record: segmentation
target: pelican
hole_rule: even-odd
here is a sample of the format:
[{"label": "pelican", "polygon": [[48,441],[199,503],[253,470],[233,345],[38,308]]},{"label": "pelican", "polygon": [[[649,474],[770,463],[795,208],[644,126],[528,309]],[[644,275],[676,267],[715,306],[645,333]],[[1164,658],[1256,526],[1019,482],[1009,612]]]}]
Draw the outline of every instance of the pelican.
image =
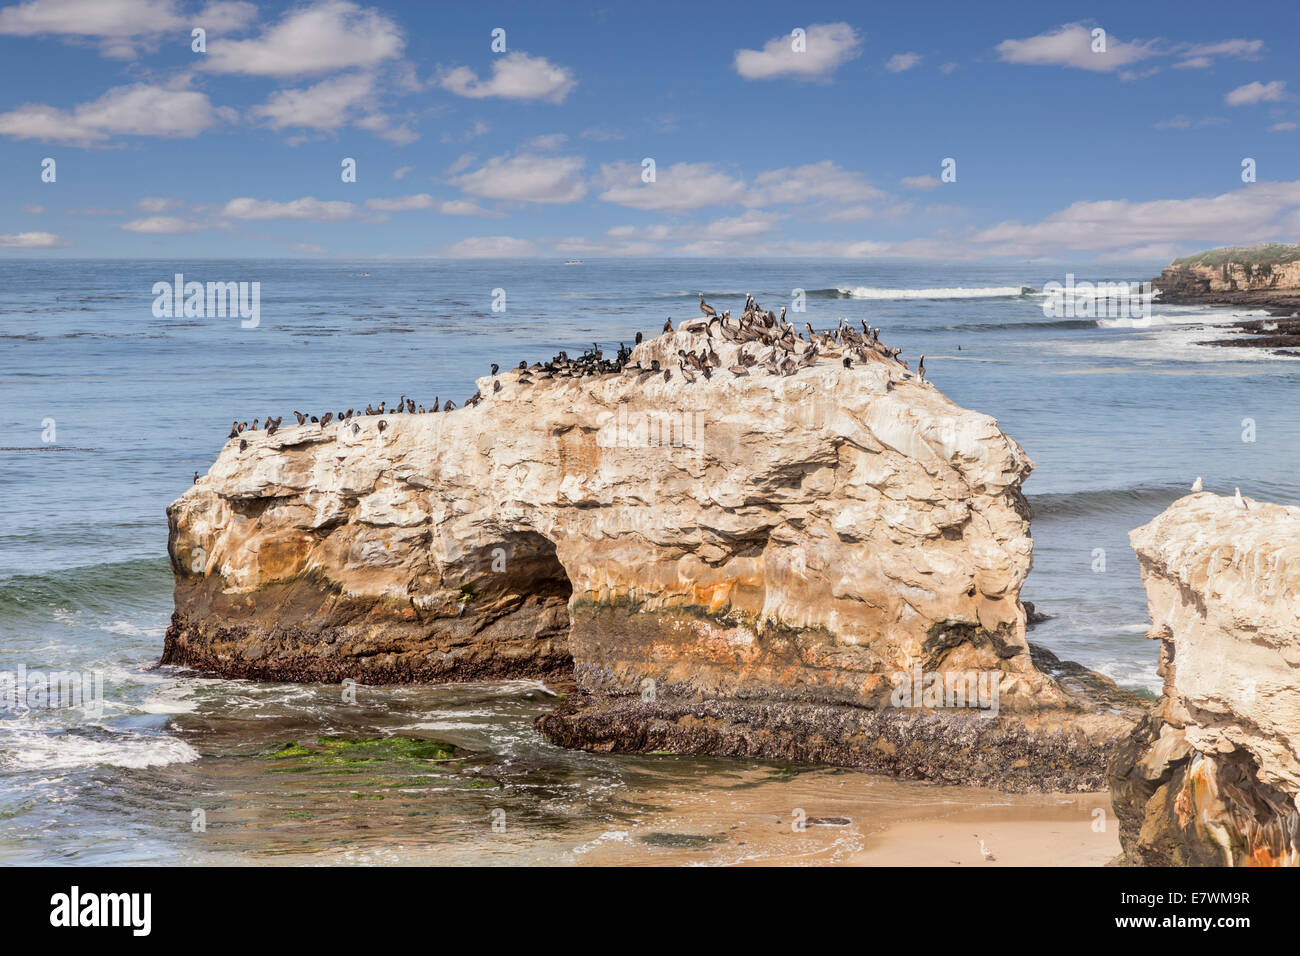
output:
[{"label": "pelican", "polygon": [[712,307],[705,303],[702,291],[699,295],[700,310],[703,314],[710,317],[716,317],[717,313]]}]

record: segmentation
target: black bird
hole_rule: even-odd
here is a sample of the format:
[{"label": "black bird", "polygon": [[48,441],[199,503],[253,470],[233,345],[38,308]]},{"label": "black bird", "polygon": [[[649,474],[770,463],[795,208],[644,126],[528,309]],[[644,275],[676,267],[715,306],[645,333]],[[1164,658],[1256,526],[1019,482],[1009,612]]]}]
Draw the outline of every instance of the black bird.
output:
[{"label": "black bird", "polygon": [[296,410],[292,413],[297,417],[297,423],[300,425],[304,424],[307,420],[307,415],[304,414]]},{"label": "black bird", "polygon": [[239,432],[239,427],[238,422],[233,422],[231,431],[228,438],[234,438],[238,436]]},{"label": "black bird", "polygon": [[518,366],[518,370],[523,371],[527,371],[527,365],[526,360],[521,360]]},{"label": "black bird", "polygon": [[643,337],[642,332],[638,331],[635,336],[635,344],[639,345],[643,342]]},{"label": "black bird", "polygon": [[499,367],[497,363],[491,363],[491,375],[496,376],[498,373]]},{"label": "black bird", "polygon": [[432,407],[431,412],[438,412],[440,409],[440,403],[439,398],[435,395],[435,400]]},{"label": "black bird", "polygon": [[450,412],[456,408],[455,402],[452,400],[448,400],[443,409],[444,412]]},{"label": "black bird", "polygon": [[852,367],[852,362],[850,357],[846,356],[843,359],[843,365],[846,369]]},{"label": "black bird", "polygon": [[502,386],[501,385],[500,380],[494,380],[493,385],[493,392],[499,392]]},{"label": "black bird", "polygon": [[248,446],[247,440],[241,439],[240,444],[240,451],[242,452],[246,450]]},{"label": "black bird", "polygon": [[199,479],[199,475],[197,471],[195,471],[194,474],[193,483],[196,485]]},{"label": "black bird", "polygon": [[671,317],[669,316],[663,328],[663,332],[673,332]]},{"label": "black bird", "polygon": [[919,358],[917,369],[916,371],[919,379],[924,381],[925,377],[924,353]]},{"label": "black bird", "polygon": [[386,429],[387,425],[386,420],[382,419],[377,425],[378,431],[382,433]]},{"label": "black bird", "polygon": [[407,409],[408,413],[415,413],[416,409],[416,405],[413,399],[407,398]]},{"label": "black bird", "polygon": [[321,418],[320,423],[323,426],[328,424],[334,419],[334,414],[331,412],[327,413]]}]

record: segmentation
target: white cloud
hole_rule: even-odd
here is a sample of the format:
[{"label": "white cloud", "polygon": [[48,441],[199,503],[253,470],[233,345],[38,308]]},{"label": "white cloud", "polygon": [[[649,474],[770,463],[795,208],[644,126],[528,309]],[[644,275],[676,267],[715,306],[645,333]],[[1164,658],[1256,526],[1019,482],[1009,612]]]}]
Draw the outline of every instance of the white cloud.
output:
[{"label": "white cloud", "polygon": [[401,180],[415,168],[412,166],[402,166],[394,170],[392,174],[393,178],[397,180]]},{"label": "white cloud", "polygon": [[467,142],[485,134],[490,130],[490,125],[482,120],[475,120],[471,125],[464,133],[458,135],[448,132],[442,134],[441,141],[448,144],[454,143]]},{"label": "white cloud", "polygon": [[1255,81],[1237,88],[1228,93],[1225,97],[1225,102],[1229,105],[1237,106],[1242,105],[1253,105],[1262,102],[1279,102],[1289,97],[1285,90],[1287,81],[1278,80],[1265,83]]},{"label": "white cloud", "polygon": [[237,40],[221,37],[209,38],[207,55],[202,59],[202,67],[212,72],[275,77],[305,75],[352,68],[370,68],[401,56],[404,46],[403,34],[395,22],[377,9],[363,8],[347,0],[323,0],[313,5],[294,9],[256,38]]},{"label": "white cloud", "polygon": [[84,146],[103,144],[116,135],[133,135],[166,138],[191,138],[223,120],[232,118],[233,112],[223,108],[214,108],[204,93],[180,89],[166,89],[145,84],[111,88],[95,101],[81,104],[68,111],[44,104],[26,104],[0,115],[0,134],[17,139],[32,139],[69,145]]},{"label": "white cloud", "polygon": [[477,169],[455,177],[452,182],[466,193],[492,199],[561,204],[579,201],[586,195],[587,188],[581,174],[586,161],[577,156],[545,156],[530,152],[508,157],[493,157]]},{"label": "white cloud", "polygon": [[931,175],[923,175],[912,177],[906,177],[900,180],[900,184],[903,188],[926,190],[938,187],[941,183],[939,179]]},{"label": "white cloud", "polygon": [[461,240],[446,248],[444,254],[453,258],[505,258],[528,257],[536,255],[538,251],[535,245],[529,240],[501,236],[493,237],[472,237]]},{"label": "white cloud", "polygon": [[581,139],[596,141],[610,141],[623,140],[625,137],[623,133],[617,129],[597,128],[589,128],[580,133]]},{"label": "white cloud", "polygon": [[999,44],[996,49],[1001,60],[1008,63],[1034,65],[1063,66],[1098,72],[1111,72],[1157,54],[1151,43],[1123,42],[1110,35],[1105,35],[1105,52],[1095,52],[1092,29],[1080,23],[1066,24],[1056,30],[1024,39],[1008,39]]},{"label": "white cloud", "polygon": [[679,163],[656,170],[656,183],[642,183],[642,166],[631,163],[615,163],[601,166],[601,178],[608,188],[598,197],[605,201],[644,210],[682,212],[706,206],[741,202],[746,193],[746,183],[718,169],[712,163]]},{"label": "white cloud", "polygon": [[364,217],[353,203],[342,201],[322,201],[310,196],[288,202],[281,202],[241,197],[229,201],[220,212],[222,217],[243,220],[273,220],[278,219],[320,222],[337,222],[357,220]]},{"label": "white cloud", "polygon": [[26,233],[8,234],[0,235],[0,247],[11,248],[44,249],[62,248],[70,245],[54,233],[46,232],[24,232]]},{"label": "white cloud", "polygon": [[199,223],[172,216],[154,216],[131,221],[123,224],[121,228],[128,231],[150,234],[185,234],[200,230],[204,227]]},{"label": "white cloud", "polygon": [[812,24],[807,27],[803,51],[795,51],[795,39],[789,34],[776,37],[768,41],[761,50],[740,49],[735,53],[734,68],[742,77],[752,80],[788,76],[804,80],[825,80],[839,67],[860,55],[862,41],[852,26],[842,22],[824,24]]},{"label": "white cloud", "polygon": [[552,151],[560,148],[568,141],[568,135],[561,133],[552,133],[554,134],[539,135],[529,140],[524,144],[525,148],[534,149],[541,151]]},{"label": "white cloud", "polygon": [[426,193],[386,198],[373,198],[365,201],[365,208],[384,213],[423,210],[433,211],[445,215],[494,217],[498,215],[472,201],[463,199],[447,201],[442,201]]},{"label": "white cloud", "polygon": [[1263,42],[1258,40],[1232,39],[1213,43],[1189,45],[1177,48],[1177,56],[1184,58],[1173,65],[1177,68],[1206,68],[1213,65],[1215,58],[1221,56],[1252,60],[1259,59],[1259,55],[1263,48]]},{"label": "white cloud", "polygon": [[896,54],[886,61],[884,65],[886,70],[893,72],[902,72],[912,68],[919,64],[922,58],[920,55],[913,52],[905,52],[907,53]]},{"label": "white cloud", "polygon": [[940,72],[945,75],[949,75],[960,68],[960,64],[955,62],[946,62],[939,67]]},{"label": "white cloud", "polygon": [[481,81],[477,73],[468,67],[459,67],[443,73],[439,81],[441,86],[454,94],[475,99],[492,97],[522,100],[538,100],[561,103],[577,83],[568,68],[550,63],[545,57],[534,57],[517,50],[495,58],[492,62],[492,77]]},{"label": "white cloud", "polygon": [[132,59],[141,43],[155,46],[159,35],[185,27],[187,23],[178,13],[174,0],[31,0],[0,9],[0,34],[21,36],[54,35],[74,39],[98,39],[103,55],[121,59]]},{"label": "white cloud", "polygon": [[44,206],[37,204],[29,204],[21,207],[23,212],[29,215],[44,215],[48,210]]},{"label": "white cloud", "polygon": [[760,172],[750,183],[720,169],[712,163],[680,163],[656,170],[656,182],[645,183],[641,181],[642,166],[632,163],[602,164],[600,178],[606,189],[598,197],[605,201],[649,211],[685,212],[709,206],[738,204],[753,208],[787,204],[815,207],[827,204],[863,203],[883,199],[886,195],[869,184],[861,174],[841,168],[826,160],[821,162]]},{"label": "white cloud", "polygon": [[1263,183],[1213,197],[1135,202],[1121,200],[1077,202],[1032,225],[1007,221],[973,235],[972,242],[985,246],[988,255],[1039,255],[1044,249],[1114,251],[1154,243],[1200,243],[1216,245],[1259,241],[1293,233],[1286,219],[1300,211],[1300,182]]},{"label": "white cloud", "polygon": [[1195,119],[1180,114],[1165,120],[1160,121],[1153,125],[1155,129],[1185,129],[1200,128],[1225,124],[1227,120],[1221,117],[1207,116]]},{"label": "white cloud", "polygon": [[764,206],[772,204],[795,203],[803,204],[829,202],[838,204],[878,200],[884,198],[884,193],[869,184],[860,173],[840,168],[828,159],[816,163],[767,171],[756,176],[744,204],[752,206]]},{"label": "white cloud", "polygon": [[301,127],[326,130],[335,130],[349,123],[354,109],[369,102],[374,92],[374,78],[367,73],[343,74],[305,88],[282,90],[274,94],[263,104],[252,108],[248,114],[253,118],[266,121],[272,128]]},{"label": "white cloud", "polygon": [[292,251],[307,255],[323,255],[328,254],[328,250],[324,246],[313,243],[297,243],[290,247]]},{"label": "white cloud", "polygon": [[396,212],[434,208],[438,204],[430,194],[422,193],[412,195],[388,198],[373,198],[365,201],[366,208],[384,212]]},{"label": "white cloud", "polygon": [[163,214],[180,208],[185,204],[182,200],[173,198],[151,197],[144,197],[136,201],[136,207],[139,211],[149,214]]},{"label": "white cloud", "polygon": [[1297,123],[1290,121],[1284,121],[1275,123],[1269,127],[1269,132],[1283,132],[1292,131],[1297,129]]}]

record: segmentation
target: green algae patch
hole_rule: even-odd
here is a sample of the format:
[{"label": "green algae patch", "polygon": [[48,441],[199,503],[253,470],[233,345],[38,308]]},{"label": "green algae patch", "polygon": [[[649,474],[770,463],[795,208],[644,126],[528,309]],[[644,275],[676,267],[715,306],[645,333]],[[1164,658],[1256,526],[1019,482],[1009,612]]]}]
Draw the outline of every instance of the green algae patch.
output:
[{"label": "green algae patch", "polygon": [[700,849],[726,842],[727,837],[723,835],[708,835],[657,832],[644,835],[640,837],[640,842],[651,846],[674,849]]},{"label": "green algae patch", "polygon": [[328,768],[343,772],[367,770],[384,763],[414,765],[464,759],[472,753],[446,741],[396,736],[352,739],[338,736],[320,736],[312,746],[293,741],[266,755],[267,759],[288,760],[310,767]]}]

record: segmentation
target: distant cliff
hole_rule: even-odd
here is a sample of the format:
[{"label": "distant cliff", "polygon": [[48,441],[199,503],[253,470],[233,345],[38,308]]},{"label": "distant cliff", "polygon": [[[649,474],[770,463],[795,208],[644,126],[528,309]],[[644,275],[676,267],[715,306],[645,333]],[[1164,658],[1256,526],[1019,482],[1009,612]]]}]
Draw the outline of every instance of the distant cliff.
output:
[{"label": "distant cliff", "polygon": [[1299,865],[1300,853],[1300,509],[1246,500],[1244,509],[1231,498],[1203,492],[1180,499],[1150,523],[1130,533],[1147,590],[1152,622],[1150,636],[1161,641],[1160,671],[1165,687],[1158,705],[1117,752],[1111,766],[1113,806],[1121,824],[1121,840],[1129,859],[1151,865]]},{"label": "distant cliff", "polygon": [[1160,291],[1160,301],[1238,304],[1293,309],[1300,305],[1300,244],[1289,245],[1268,243],[1249,247],[1226,247],[1175,260],[1151,284]]},{"label": "distant cliff", "polygon": [[[482,403],[450,413],[379,415],[244,434],[228,442],[210,471],[168,509],[176,607],[162,661],[247,678],[375,683],[529,677],[576,682],[578,692],[538,726],[558,744],[600,750],[696,752],[833,763],[941,780],[1029,789],[1104,787],[1106,755],[1137,719],[1136,701],[1104,679],[1029,648],[1019,592],[1031,565],[1029,511],[1019,487],[1033,464],[991,417],[963,409],[873,346],[790,339],[784,374],[770,366],[786,347],[702,330],[644,341],[620,373],[575,376],[536,368],[479,379]],[[679,369],[681,354],[703,348],[716,355],[711,377]],[[935,675],[966,679],[967,700],[932,693]]]}]

